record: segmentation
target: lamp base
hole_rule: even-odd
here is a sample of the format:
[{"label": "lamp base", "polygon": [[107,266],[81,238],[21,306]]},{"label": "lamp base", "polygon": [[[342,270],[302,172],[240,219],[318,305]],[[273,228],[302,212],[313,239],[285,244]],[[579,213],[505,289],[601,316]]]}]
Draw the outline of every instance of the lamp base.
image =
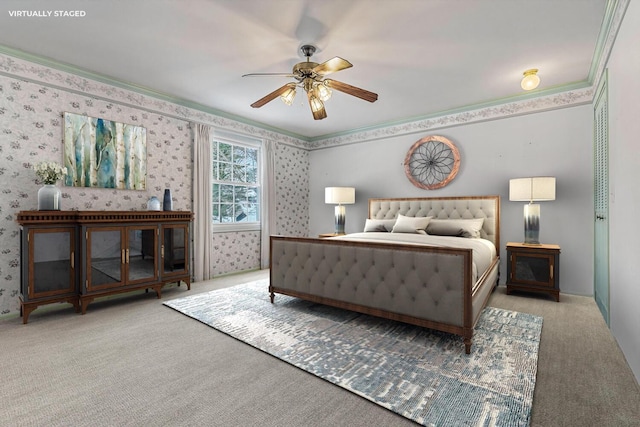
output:
[{"label": "lamp base", "polygon": [[529,245],[540,245],[539,237],[540,223],[540,205],[531,203],[524,206],[524,223],[525,237],[524,244]]},{"label": "lamp base", "polygon": [[341,205],[337,205],[335,208],[335,231],[336,235],[346,234],[345,233],[346,211],[345,207]]}]

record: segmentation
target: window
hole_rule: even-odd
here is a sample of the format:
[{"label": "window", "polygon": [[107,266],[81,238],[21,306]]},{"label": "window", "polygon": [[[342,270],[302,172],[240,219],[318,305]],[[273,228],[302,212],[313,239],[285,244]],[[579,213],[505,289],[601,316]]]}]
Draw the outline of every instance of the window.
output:
[{"label": "window", "polygon": [[260,149],[258,145],[243,144],[224,140],[213,140],[212,145],[212,208],[213,224],[225,226],[235,224],[245,225],[249,228],[259,227],[260,215]]}]

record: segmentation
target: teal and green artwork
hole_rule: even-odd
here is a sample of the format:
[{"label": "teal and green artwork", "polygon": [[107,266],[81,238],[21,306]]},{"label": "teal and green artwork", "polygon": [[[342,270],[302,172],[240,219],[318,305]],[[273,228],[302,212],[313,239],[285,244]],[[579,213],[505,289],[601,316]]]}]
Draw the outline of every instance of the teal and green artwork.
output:
[{"label": "teal and green artwork", "polygon": [[144,127],[71,113],[64,113],[64,162],[68,172],[65,178],[65,186],[146,190],[146,160],[147,156],[146,143],[146,131]]}]

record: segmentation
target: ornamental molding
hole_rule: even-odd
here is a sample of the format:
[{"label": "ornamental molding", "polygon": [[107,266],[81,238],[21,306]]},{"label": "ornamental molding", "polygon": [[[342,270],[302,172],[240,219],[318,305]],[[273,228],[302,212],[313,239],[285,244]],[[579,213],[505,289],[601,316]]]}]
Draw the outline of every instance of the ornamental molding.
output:
[{"label": "ornamental molding", "polygon": [[204,110],[179,104],[180,100],[173,102],[81,76],[0,52],[0,75],[21,79],[87,96],[98,98],[192,122],[198,122],[259,139],[271,140],[277,143],[311,151],[321,149],[431,131],[446,128],[577,106],[591,103],[597,86],[603,74],[616,37],[630,0],[608,0],[605,20],[608,24],[601,35],[599,54],[589,80],[591,86],[514,101],[506,101],[489,106],[470,107],[451,113],[444,112],[412,121],[378,126],[350,133],[306,140],[302,137],[298,138],[233,119],[220,116]]},{"label": "ornamental molding", "polygon": [[8,55],[0,51],[0,74],[15,79],[23,80],[61,90],[73,92],[84,96],[93,97],[152,112],[161,114],[190,122],[198,122],[259,139],[265,139],[303,149],[309,149],[308,142],[300,139],[224,117],[133,91],[57,69]]},{"label": "ornamental molding", "polygon": [[151,112],[158,113],[191,122],[198,122],[259,139],[265,139],[302,149],[313,150],[419,133],[445,128],[505,118],[592,103],[594,86],[540,97],[431,117],[403,123],[369,129],[354,133],[309,141],[297,138],[172,102],[80,76],[75,74],[0,53],[0,74],[11,78],[20,79],[86,96],[99,98]]},{"label": "ornamental molding", "polygon": [[482,122],[484,121],[500,119],[570,107],[592,103],[594,87],[589,87],[521,101],[511,102],[500,105],[475,109],[393,125],[341,136],[317,140],[310,143],[310,150],[329,148],[334,146],[351,144],[387,138],[413,134],[445,128]]}]

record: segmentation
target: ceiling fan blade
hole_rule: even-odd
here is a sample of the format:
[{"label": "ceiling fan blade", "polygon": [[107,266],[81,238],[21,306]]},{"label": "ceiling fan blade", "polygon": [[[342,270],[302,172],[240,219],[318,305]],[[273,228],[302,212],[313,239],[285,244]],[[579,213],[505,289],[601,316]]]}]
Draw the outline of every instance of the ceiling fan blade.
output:
[{"label": "ceiling fan blade", "polygon": [[250,74],[245,74],[241,76],[243,77],[247,77],[266,76],[275,76],[290,77],[294,77],[296,76],[290,73],[248,73]]},{"label": "ceiling fan blade", "polygon": [[326,75],[349,68],[353,66],[350,62],[342,58],[338,57],[335,57],[327,61],[314,67],[312,71],[322,76]]},{"label": "ceiling fan blade", "polygon": [[315,121],[316,120],[321,120],[327,117],[326,111],[324,107],[323,108],[317,111],[312,111],[312,113]]},{"label": "ceiling fan blade", "polygon": [[259,100],[250,105],[254,108],[259,108],[281,95],[289,89],[292,85],[296,85],[293,83],[287,83]]},{"label": "ceiling fan blade", "polygon": [[323,81],[331,88],[348,94],[370,102],[375,102],[378,98],[378,94],[353,86],[345,83],[330,79],[327,79]]}]

